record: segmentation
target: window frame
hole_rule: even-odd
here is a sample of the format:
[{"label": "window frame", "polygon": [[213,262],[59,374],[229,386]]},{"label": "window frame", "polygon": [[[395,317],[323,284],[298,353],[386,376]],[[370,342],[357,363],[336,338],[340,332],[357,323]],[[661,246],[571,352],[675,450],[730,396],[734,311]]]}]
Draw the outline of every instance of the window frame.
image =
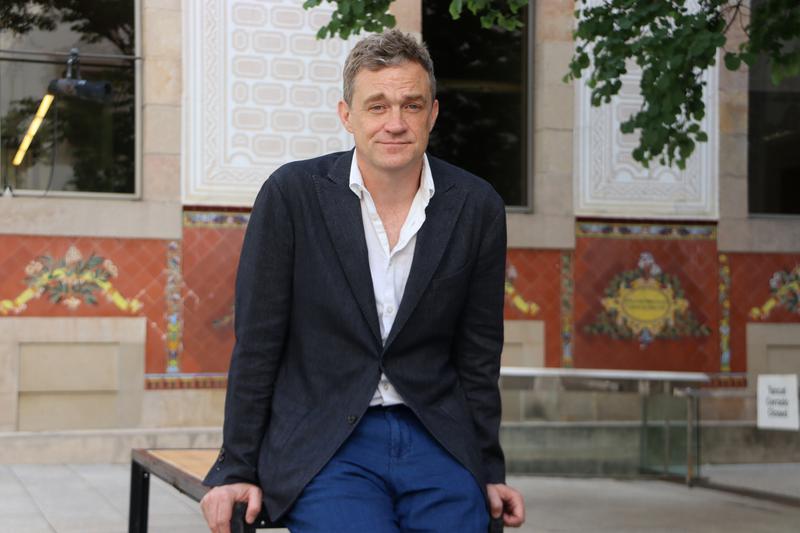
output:
[{"label": "window frame", "polygon": [[534,161],[535,156],[533,143],[535,123],[534,118],[535,47],[536,2],[532,2],[527,5],[526,54],[524,65],[526,87],[524,99],[525,106],[525,142],[523,147],[525,160],[524,164],[525,170],[525,181],[526,191],[525,195],[526,205],[505,205],[506,213],[518,213],[529,214],[534,213],[534,176],[535,172]]},{"label": "window frame", "polygon": [[[133,4],[134,14],[134,55],[110,54],[80,54],[81,59],[122,60],[132,62],[134,75],[134,193],[47,190],[35,189],[13,189],[13,196],[33,198],[80,198],[128,200],[142,200],[142,196],[143,127],[142,123],[143,111],[142,57],[141,0],[134,0]],[[29,50],[18,50],[0,49],[0,59],[14,61],[16,56],[44,59],[47,63],[65,61],[69,54],[65,52]],[[3,189],[5,189],[5,179],[3,179]]]},{"label": "window frame", "polygon": [[[535,125],[534,120],[535,44],[536,3],[532,2],[525,7],[527,14],[526,21],[526,44],[524,48],[525,56],[523,60],[523,77],[525,86],[523,101],[525,107],[523,125],[523,130],[525,137],[524,144],[519,148],[522,150],[524,174],[521,178],[526,189],[522,199],[527,203],[523,205],[511,205],[505,204],[506,213],[534,214],[534,193],[533,189],[535,180],[534,154],[533,139]],[[420,38],[425,41],[425,36],[422,32],[423,23],[420,19]],[[453,164],[459,165],[457,161],[447,161]],[[424,10],[424,0],[420,8]]]}]

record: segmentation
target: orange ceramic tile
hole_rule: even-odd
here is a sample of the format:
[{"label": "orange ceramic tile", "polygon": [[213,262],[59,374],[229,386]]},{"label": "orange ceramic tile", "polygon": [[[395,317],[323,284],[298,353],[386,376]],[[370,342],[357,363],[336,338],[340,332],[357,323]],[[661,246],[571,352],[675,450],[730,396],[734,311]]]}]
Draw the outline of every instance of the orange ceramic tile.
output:
[{"label": "orange ceramic tile", "polygon": [[181,371],[196,373],[223,373],[227,371],[234,342],[233,317],[234,286],[237,266],[248,215],[243,213],[205,212],[187,212],[184,217],[183,276],[185,287],[183,352],[181,356]]},{"label": "orange ceramic tile", "polygon": [[508,320],[542,320],[545,325],[545,366],[558,366],[561,356],[560,314],[561,252],[550,250],[508,249],[507,257],[506,298],[504,318]]}]

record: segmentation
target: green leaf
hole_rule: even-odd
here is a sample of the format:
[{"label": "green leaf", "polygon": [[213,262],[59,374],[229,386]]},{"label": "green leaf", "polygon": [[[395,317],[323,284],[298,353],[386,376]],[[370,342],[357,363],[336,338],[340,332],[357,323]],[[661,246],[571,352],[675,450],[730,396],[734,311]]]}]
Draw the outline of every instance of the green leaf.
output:
[{"label": "green leaf", "polygon": [[736,54],[729,52],[727,52],[724,57],[725,67],[732,71],[737,70],[740,66],[742,61],[740,57]]},{"label": "green leaf", "polygon": [[757,59],[757,55],[751,52],[740,52],[739,56],[743,62],[749,66],[753,66]]},{"label": "green leaf", "polygon": [[452,0],[449,7],[449,11],[453,19],[456,20],[460,18],[463,8],[463,4],[462,0]]}]

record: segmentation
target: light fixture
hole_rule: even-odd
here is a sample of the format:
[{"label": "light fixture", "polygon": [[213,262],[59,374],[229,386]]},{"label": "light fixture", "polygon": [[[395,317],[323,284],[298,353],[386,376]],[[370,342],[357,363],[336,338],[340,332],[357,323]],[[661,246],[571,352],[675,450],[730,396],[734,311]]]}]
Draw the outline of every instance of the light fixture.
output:
[{"label": "light fixture", "polygon": [[53,95],[48,93],[44,95],[38,109],[25,134],[12,162],[13,166],[19,166],[21,163],[30,145],[40,126],[54,99]]}]

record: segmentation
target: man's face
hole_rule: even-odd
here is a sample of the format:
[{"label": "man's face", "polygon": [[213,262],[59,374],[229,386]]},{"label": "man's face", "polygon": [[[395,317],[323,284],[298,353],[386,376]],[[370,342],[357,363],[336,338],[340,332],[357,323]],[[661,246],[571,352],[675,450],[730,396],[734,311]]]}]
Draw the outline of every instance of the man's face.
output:
[{"label": "man's face", "polygon": [[356,74],[351,104],[339,102],[338,111],[344,127],[353,134],[362,171],[399,172],[416,169],[427,147],[429,136],[438,114],[438,101],[432,100],[428,75],[417,62],[408,61],[403,63],[373,71],[362,69]]}]

